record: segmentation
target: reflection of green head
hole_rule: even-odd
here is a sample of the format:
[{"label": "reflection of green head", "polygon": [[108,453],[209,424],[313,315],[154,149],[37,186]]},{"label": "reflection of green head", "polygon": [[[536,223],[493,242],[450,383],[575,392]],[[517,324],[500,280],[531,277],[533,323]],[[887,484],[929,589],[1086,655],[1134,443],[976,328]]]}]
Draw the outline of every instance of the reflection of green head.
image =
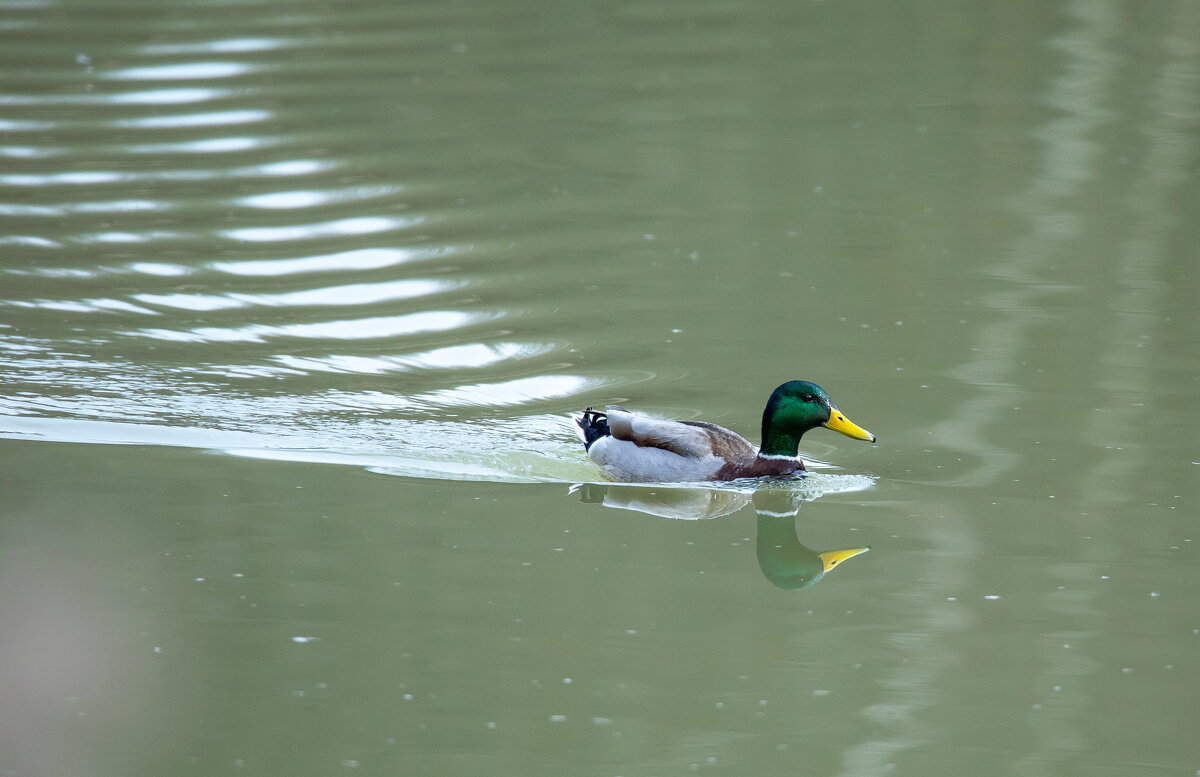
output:
[{"label": "reflection of green head", "polygon": [[787,590],[799,590],[816,584],[831,570],[845,560],[868,551],[869,547],[863,547],[817,552],[800,543],[795,528],[795,516],[799,504],[785,493],[763,490],[755,494],[754,499],[757,516],[756,554],[762,574],[777,587]]}]

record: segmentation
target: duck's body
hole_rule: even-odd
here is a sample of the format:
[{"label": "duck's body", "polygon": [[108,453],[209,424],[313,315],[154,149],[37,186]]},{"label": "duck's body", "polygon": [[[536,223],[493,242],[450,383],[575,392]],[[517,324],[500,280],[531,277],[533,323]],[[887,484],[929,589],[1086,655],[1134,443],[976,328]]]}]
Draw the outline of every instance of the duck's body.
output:
[{"label": "duck's body", "polygon": [[749,441],[728,429],[706,422],[664,420],[629,411],[617,405],[608,405],[603,412],[589,408],[576,421],[583,433],[587,453],[609,476],[618,481],[661,482],[728,480],[751,477],[788,475],[805,468],[797,456],[762,455]]},{"label": "duck's body", "polygon": [[831,403],[826,393],[815,384],[793,380],[775,389],[763,413],[763,445],[757,449],[743,437],[723,427],[704,422],[663,420],[633,412],[611,404],[603,412],[589,408],[574,419],[589,456],[613,480],[633,482],[726,481],[733,479],[790,475],[805,469],[797,454],[800,437],[809,429],[822,425],[857,439],[876,441],[874,436],[847,420]]}]

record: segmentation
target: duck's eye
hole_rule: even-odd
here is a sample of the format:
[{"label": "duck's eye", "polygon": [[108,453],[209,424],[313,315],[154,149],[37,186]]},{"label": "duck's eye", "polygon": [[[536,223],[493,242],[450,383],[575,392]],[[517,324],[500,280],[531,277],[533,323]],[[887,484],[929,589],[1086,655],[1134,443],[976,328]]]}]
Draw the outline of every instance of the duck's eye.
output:
[{"label": "duck's eye", "polygon": [[815,398],[813,394],[807,393],[802,396],[802,400],[806,402],[813,402]]}]

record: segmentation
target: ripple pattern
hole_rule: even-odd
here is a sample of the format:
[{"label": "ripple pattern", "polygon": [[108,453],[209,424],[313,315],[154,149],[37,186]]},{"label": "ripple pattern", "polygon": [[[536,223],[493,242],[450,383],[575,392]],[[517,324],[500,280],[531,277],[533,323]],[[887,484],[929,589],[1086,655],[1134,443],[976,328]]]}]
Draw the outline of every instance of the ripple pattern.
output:
[{"label": "ripple pattern", "polygon": [[[624,380],[574,371],[567,341],[551,334],[500,243],[487,238],[504,215],[502,197],[490,214],[468,206],[481,191],[461,173],[463,162],[429,155],[443,124],[428,121],[432,104],[397,99],[394,37],[377,33],[313,38],[309,25],[325,10],[315,5],[266,6],[229,38],[228,9],[220,3],[187,4],[183,18],[110,16],[110,6],[47,2],[0,3],[0,24],[30,33],[7,41],[1,59],[22,63],[22,76],[0,93],[0,361],[0,435],[229,447],[380,450],[463,458],[445,440],[479,449],[506,444],[491,431],[506,417],[536,418],[588,391]],[[551,421],[523,425],[541,445],[563,438],[563,418]],[[426,44],[409,47],[399,69],[437,69]],[[467,432],[414,433],[442,417]],[[65,12],[79,34],[54,34]],[[113,36],[116,19],[141,29]],[[389,18],[387,28],[406,28],[405,18]],[[422,41],[453,32],[429,30]]]}]

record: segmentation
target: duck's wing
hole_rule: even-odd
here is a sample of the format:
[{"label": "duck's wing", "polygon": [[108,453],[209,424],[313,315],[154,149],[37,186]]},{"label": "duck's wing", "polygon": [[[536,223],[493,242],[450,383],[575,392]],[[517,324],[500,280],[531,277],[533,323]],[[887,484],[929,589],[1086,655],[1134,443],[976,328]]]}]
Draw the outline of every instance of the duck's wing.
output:
[{"label": "duck's wing", "polygon": [[746,440],[732,431],[710,423],[694,421],[678,421],[659,419],[631,412],[620,406],[610,405],[606,409],[608,425],[613,438],[631,442],[640,447],[660,448],[681,456],[700,458],[707,456],[716,456],[730,462],[753,459],[756,452],[754,447]]}]

